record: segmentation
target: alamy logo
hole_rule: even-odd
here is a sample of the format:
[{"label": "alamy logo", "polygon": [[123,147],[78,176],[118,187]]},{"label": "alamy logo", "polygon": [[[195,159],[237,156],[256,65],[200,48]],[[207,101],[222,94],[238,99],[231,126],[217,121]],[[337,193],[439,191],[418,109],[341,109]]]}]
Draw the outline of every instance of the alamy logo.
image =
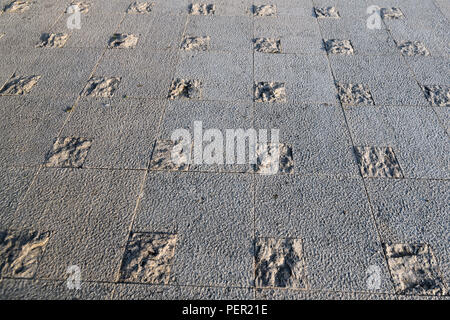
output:
[{"label": "alamy logo", "polygon": [[368,7],[366,12],[370,15],[367,20],[366,24],[367,28],[372,30],[375,29],[381,29],[382,27],[382,20],[380,11],[381,11],[380,7],[375,5],[371,5],[373,6]]},{"label": "alamy logo", "polygon": [[67,268],[66,274],[67,272],[69,276],[66,283],[67,283],[68,290],[69,289],[74,290],[72,289],[79,290],[81,289],[81,269],[76,265],[72,265]]},{"label": "alamy logo", "polygon": [[67,28],[72,30],[73,29],[81,29],[81,16],[80,9],[78,5],[72,5],[67,8],[67,13],[71,14],[70,15],[67,20]]},{"label": "alamy logo", "polygon": [[366,271],[367,278],[366,281],[367,289],[372,290],[379,290],[381,287],[381,268],[377,265],[370,265]]}]

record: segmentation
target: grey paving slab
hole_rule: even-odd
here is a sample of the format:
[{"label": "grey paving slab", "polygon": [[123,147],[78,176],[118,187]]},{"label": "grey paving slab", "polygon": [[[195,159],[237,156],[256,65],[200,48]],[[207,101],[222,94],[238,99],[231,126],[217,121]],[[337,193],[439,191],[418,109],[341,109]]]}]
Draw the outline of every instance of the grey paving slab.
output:
[{"label": "grey paving slab", "polygon": [[442,14],[446,16],[449,21],[450,19],[450,3],[444,0],[434,0],[434,2],[438,8],[439,8],[442,13]]},{"label": "grey paving slab", "polygon": [[254,82],[285,82],[287,101],[298,104],[311,103],[327,103],[332,104],[336,102],[333,87],[333,79],[328,61],[326,57],[321,55],[308,56],[302,55],[271,55],[259,53],[255,53],[254,64]]},{"label": "grey paving slab", "polygon": [[303,239],[304,255],[306,267],[306,289],[319,290],[362,291],[367,290],[367,273],[370,266],[378,266],[380,279],[379,288],[373,288],[383,292],[392,292],[392,287],[370,208],[361,178],[266,176],[257,176],[255,183],[255,229],[257,237],[286,237],[299,238]]},{"label": "grey paving slab", "polygon": [[306,16],[300,18],[296,16],[287,16],[282,19],[274,19],[269,17],[254,19],[254,32],[255,38],[262,37],[277,39],[280,39],[281,45],[281,53],[288,53],[311,54],[319,54],[324,53],[322,46],[322,37],[315,17]]},{"label": "grey paving slab", "polygon": [[[372,95],[375,105],[419,105],[424,106],[429,104],[425,97],[412,72],[401,56],[345,56],[331,55],[330,61],[336,81],[344,83],[359,84],[367,85]],[[383,82],[378,80],[383,78]]]},{"label": "grey paving slab", "polygon": [[134,300],[217,300],[252,300],[254,296],[252,289],[248,288],[212,287],[180,286],[145,285],[135,284],[119,284],[115,286],[115,290],[112,299],[129,300],[130,298]]},{"label": "grey paving slab", "polygon": [[367,188],[374,210],[377,223],[383,242],[390,243],[429,244],[438,262],[438,266],[448,287],[450,278],[449,267],[450,262],[448,244],[449,238],[448,233],[449,223],[447,215],[449,210],[448,181],[401,180],[374,179],[366,182]]},{"label": "grey paving slab", "polygon": [[305,105],[276,103],[270,104],[257,103],[255,109],[255,118],[254,123],[255,129],[279,129],[280,142],[292,145],[294,164],[294,171],[302,175],[333,175],[360,176],[354,159],[352,143],[348,134],[342,111],[340,107],[329,105],[317,105],[309,104]]},{"label": "grey paving slab", "polygon": [[213,51],[228,51],[247,52],[251,51],[253,46],[252,41],[252,37],[253,33],[252,28],[252,18],[245,16],[217,16],[213,15],[209,16],[203,16],[198,15],[194,16],[190,16],[185,32],[185,36],[209,36],[210,40],[208,50]]},{"label": "grey paving slab", "polygon": [[0,282],[0,296],[2,300],[86,300],[90,299],[95,300],[102,300],[110,298],[114,288],[113,284],[88,282],[82,282],[81,288],[79,290],[73,289],[68,289],[67,285],[67,281],[30,280],[15,279],[2,279]]},{"label": "grey paving slab", "polygon": [[166,103],[160,100],[132,99],[91,99],[87,98],[81,100],[71,115],[70,119],[60,133],[60,137],[83,137],[92,139],[92,144],[87,157],[83,165],[84,168],[110,168],[143,169],[148,167],[154,142],[158,132],[159,123]]},{"label": "grey paving slab", "polygon": [[200,52],[196,53],[186,52],[181,52],[174,77],[174,78],[200,80],[202,89],[201,100],[208,100],[237,101],[235,100],[251,101],[253,95],[252,72],[252,52],[247,52],[234,53],[228,52]]},{"label": "grey paving slab", "polygon": [[428,107],[348,107],[345,111],[355,146],[367,146],[392,147],[405,177],[412,178],[449,179],[450,167],[448,156],[450,148],[450,142],[446,133],[432,109]]},{"label": "grey paving slab", "polygon": [[[188,285],[223,286],[250,286],[253,280],[252,227],[253,220],[252,211],[251,176],[232,174],[200,173],[175,173],[151,172],[148,176],[133,227],[133,231],[163,232],[176,233],[178,238],[172,270],[170,284]],[[219,184],[221,188],[215,188]]]},{"label": "grey paving slab", "polygon": [[[94,76],[103,77],[120,77],[120,82],[118,88],[113,94],[114,97],[121,97],[166,99],[169,91],[175,69],[177,58],[177,51],[171,51],[164,52],[160,51],[148,51],[144,49],[108,49],[96,69]],[[121,62],[118,66],[119,61]]]},{"label": "grey paving slab", "polygon": [[438,116],[438,117],[443,125],[447,132],[447,134],[450,134],[450,108],[445,108],[435,107],[434,109]]},{"label": "grey paving slab", "polygon": [[437,85],[448,86],[450,78],[450,67],[447,60],[438,57],[430,56],[422,56],[420,57],[408,57],[407,62],[410,67],[414,73],[415,77],[420,84],[425,85]]},{"label": "grey paving slab", "polygon": [[132,221],[133,214],[140,186],[145,173],[141,171],[125,171],[62,169],[49,168],[41,170],[29,192],[14,216],[8,217],[7,221],[2,221],[2,228],[19,230],[31,229],[43,232],[50,232],[51,236],[35,276],[36,279],[43,279],[63,280],[67,279],[67,268],[75,264],[80,268],[82,280],[115,281]]},{"label": "grey paving slab", "polygon": [[48,152],[67,116],[65,110],[73,104],[74,100],[70,99],[30,98],[25,98],[18,96],[0,96],[1,129],[2,135],[0,152],[1,166],[18,166],[37,166],[43,163],[47,152]]}]

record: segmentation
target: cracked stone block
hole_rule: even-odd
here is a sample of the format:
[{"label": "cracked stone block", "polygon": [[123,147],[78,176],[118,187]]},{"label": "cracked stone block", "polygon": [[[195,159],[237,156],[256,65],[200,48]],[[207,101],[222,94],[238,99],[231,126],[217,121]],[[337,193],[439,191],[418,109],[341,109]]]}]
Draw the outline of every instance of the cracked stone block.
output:
[{"label": "cracked stone block", "polygon": [[256,102],[286,102],[286,92],[284,83],[276,82],[260,82],[255,84],[254,99]]},{"label": "cracked stone block", "polygon": [[201,88],[202,84],[200,80],[195,80],[175,79],[172,83],[169,91],[168,98],[172,100],[177,99],[201,99]]},{"label": "cracked stone block", "polygon": [[401,8],[394,7],[390,7],[388,8],[381,8],[381,10],[380,11],[383,18],[384,19],[399,19],[405,17],[400,9]]},{"label": "cracked stone block", "polygon": [[0,39],[6,34],[4,33],[0,33]]},{"label": "cracked stone block", "polygon": [[121,77],[92,77],[89,81],[82,93],[83,96],[106,97],[112,97],[117,89],[121,80]]},{"label": "cracked stone block", "polygon": [[208,50],[210,40],[210,36],[204,36],[200,37],[185,37],[181,45],[181,49],[182,49],[186,51],[204,51]]},{"label": "cracked stone block", "polygon": [[14,76],[0,89],[0,95],[22,95],[30,93],[34,85],[36,85],[41,76],[32,75],[30,76],[16,76],[12,75]]},{"label": "cracked stone block", "polygon": [[194,15],[211,15],[215,14],[215,5],[213,4],[203,4],[198,3],[194,4],[191,4],[189,7],[189,14]]},{"label": "cracked stone block", "polygon": [[330,54],[350,55],[354,55],[354,50],[350,40],[349,40],[328,39],[330,40],[325,40],[325,47],[326,51]]},{"label": "cracked stone block", "polygon": [[143,283],[162,283],[167,284],[169,281],[171,267],[174,257],[177,238],[177,234],[151,233],[132,233],[128,241],[120,270],[120,281],[126,282]]},{"label": "cracked stone block", "polygon": [[384,245],[388,264],[396,292],[400,294],[433,295],[448,295],[448,290],[445,285],[439,270],[438,263],[432,251],[432,248],[427,244],[394,244],[390,245]]},{"label": "cracked stone block", "polygon": [[391,147],[355,147],[355,151],[358,162],[360,169],[361,175],[364,177],[378,177],[399,178],[403,178],[403,174],[393,150]]},{"label": "cracked stone block", "polygon": [[276,174],[280,172],[283,173],[294,173],[294,164],[292,147],[286,144],[282,143],[277,144],[271,143],[266,144],[259,144],[256,151],[256,163],[253,167],[254,172],[261,174]]},{"label": "cracked stone block", "polygon": [[319,18],[340,18],[340,15],[338,11],[335,7],[324,7],[320,8],[316,7],[314,9],[316,17]]},{"label": "cracked stone block", "polygon": [[341,102],[344,105],[374,105],[374,101],[371,93],[367,85],[359,84],[351,84],[337,83],[338,94]]},{"label": "cracked stone block", "polygon": [[127,10],[127,13],[136,14],[146,14],[151,12],[154,5],[154,3],[146,2],[133,2],[135,3],[131,3]]},{"label": "cracked stone block", "polygon": [[30,9],[31,3],[31,1],[15,0],[17,1],[13,1],[5,6],[3,10],[3,12],[12,13],[22,13]]},{"label": "cracked stone block", "polygon": [[43,33],[40,40],[42,42],[38,43],[36,47],[61,48],[62,48],[68,40],[69,36],[68,34],[60,33],[55,34]]},{"label": "cracked stone block", "polygon": [[191,157],[192,145],[183,143],[183,140],[178,140],[174,141],[170,140],[158,140],[155,147],[150,164],[150,169],[153,170],[178,171],[184,171],[188,170]]},{"label": "cracked stone block", "polygon": [[419,41],[404,41],[399,44],[398,47],[403,55],[406,56],[426,56],[430,55],[430,51],[426,48],[424,44]]},{"label": "cracked stone block", "polygon": [[254,41],[254,47],[257,52],[270,53],[281,53],[281,42],[279,39],[263,38],[256,38]]},{"label": "cracked stone block", "polygon": [[252,8],[253,15],[256,16],[275,16],[277,13],[276,6],[274,5],[254,5]]},{"label": "cracked stone block", "polygon": [[127,49],[136,47],[138,41],[138,37],[136,35],[130,34],[123,34],[115,33],[110,39],[108,44],[108,48]]},{"label": "cracked stone block", "polygon": [[81,1],[75,1],[77,2],[72,2],[68,8],[66,9],[65,13],[71,13],[73,12],[69,12],[69,8],[73,6],[77,6],[79,12],[85,14],[85,13],[90,12],[89,11],[91,4],[92,3]]},{"label": "cracked stone block", "polygon": [[34,231],[22,231],[10,230],[8,231],[0,231],[0,277],[27,278],[33,278],[37,270],[39,262],[44,252],[50,237],[50,232],[42,233]]},{"label": "cracked stone block", "polygon": [[53,146],[52,150],[48,153],[45,164],[46,167],[60,167],[81,168],[88,154],[90,148],[92,144],[92,139],[81,138],[71,137],[66,137],[62,138],[57,138]]},{"label": "cracked stone block", "polygon": [[306,288],[305,278],[306,274],[306,267],[303,258],[302,240],[298,239],[286,238],[288,239],[261,238],[256,241],[255,248],[255,287],[278,287],[301,288]]},{"label": "cracked stone block", "polygon": [[437,107],[449,107],[450,105],[450,87],[439,86],[437,85],[434,85],[430,86],[422,86],[422,89],[424,93],[426,98],[432,106]]}]

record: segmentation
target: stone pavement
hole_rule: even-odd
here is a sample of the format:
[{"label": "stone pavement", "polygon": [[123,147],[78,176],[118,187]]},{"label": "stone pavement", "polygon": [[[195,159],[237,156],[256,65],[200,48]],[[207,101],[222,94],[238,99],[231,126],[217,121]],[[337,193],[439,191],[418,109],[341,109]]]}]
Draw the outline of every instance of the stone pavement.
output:
[{"label": "stone pavement", "polygon": [[[91,0],[0,0],[0,187],[0,298],[38,299],[366,299],[446,299],[450,285],[450,143],[449,139],[450,81],[450,2],[446,0],[207,0],[197,2],[191,0]],[[168,141],[176,128],[194,129],[194,121],[201,121],[204,129],[279,129],[282,166],[276,174],[262,174],[269,167],[261,154],[256,165],[199,163],[179,166],[169,161],[174,142]]]}]

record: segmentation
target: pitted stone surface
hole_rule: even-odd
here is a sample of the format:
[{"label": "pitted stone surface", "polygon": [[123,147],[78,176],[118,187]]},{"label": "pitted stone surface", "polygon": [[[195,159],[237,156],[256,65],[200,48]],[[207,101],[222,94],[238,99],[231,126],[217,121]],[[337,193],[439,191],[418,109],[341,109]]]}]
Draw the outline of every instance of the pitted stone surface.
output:
[{"label": "pitted stone surface", "polygon": [[89,11],[91,4],[90,2],[80,1],[74,1],[76,2],[72,2],[68,8],[66,9],[66,13],[69,13],[69,8],[72,6],[77,6],[79,12],[84,14],[88,12],[90,12]]},{"label": "pitted stone surface", "polygon": [[330,40],[325,40],[325,47],[326,51],[330,54],[348,55],[352,55],[354,54],[354,50],[350,40],[349,40],[328,39]]},{"label": "pitted stone surface", "polygon": [[356,154],[361,173],[363,177],[380,177],[399,178],[403,178],[403,174],[393,150],[391,147],[355,147]]},{"label": "pitted stone surface", "polygon": [[43,254],[50,237],[50,233],[41,233],[34,231],[24,231],[8,230],[6,231],[0,231],[0,276],[4,277],[23,278],[32,278],[35,274],[37,270],[39,262]]},{"label": "pitted stone surface", "polygon": [[138,36],[131,34],[123,34],[115,33],[110,39],[108,45],[109,48],[125,49],[134,48],[136,47],[138,40]]},{"label": "pitted stone surface", "polygon": [[92,143],[92,139],[81,138],[67,137],[65,138],[58,138],[55,142],[52,149],[47,156],[47,159],[45,163],[46,167],[68,167],[81,168],[87,156]]},{"label": "pitted stone surface", "polygon": [[175,249],[177,238],[176,234],[152,233],[132,233],[127,244],[120,271],[120,281],[124,282],[147,283],[162,283],[167,284],[169,280],[172,262],[175,254]]},{"label": "pitted stone surface", "polygon": [[3,11],[7,13],[22,13],[29,10],[31,6],[31,1],[27,0],[16,0],[11,2],[4,7]]},{"label": "pitted stone surface", "polygon": [[181,48],[186,51],[204,51],[208,50],[210,40],[210,36],[204,36],[202,37],[185,37],[181,45]]},{"label": "pitted stone surface", "polygon": [[201,99],[201,88],[202,84],[200,80],[195,80],[175,79],[172,83],[171,87],[169,91],[168,97],[170,100],[179,99]]},{"label": "pitted stone surface", "polygon": [[151,12],[154,5],[154,3],[148,2],[133,2],[135,3],[131,3],[127,10],[127,13],[136,14],[146,14]]},{"label": "pitted stone surface", "polygon": [[255,248],[255,283],[256,287],[272,287],[295,288],[305,288],[306,284],[305,280],[306,270],[305,264],[303,258],[303,247],[301,239],[291,239],[261,238],[256,241]]},{"label": "pitted stone surface", "polygon": [[38,82],[41,76],[33,75],[31,76],[13,76],[0,90],[0,95],[24,95],[30,93],[32,89]]},{"label": "pitted stone surface", "polygon": [[276,5],[254,5],[252,8],[253,15],[256,16],[276,16],[277,14],[277,10]]},{"label": "pitted stone surface", "polygon": [[284,83],[276,82],[260,82],[255,84],[254,93],[254,100],[257,102],[286,102],[286,92]]},{"label": "pitted stone surface", "polygon": [[115,91],[118,89],[121,78],[119,77],[92,77],[89,81],[82,93],[82,96],[103,97],[107,98],[113,96]]},{"label": "pitted stone surface", "polygon": [[385,245],[385,250],[388,264],[396,292],[399,294],[437,295],[447,295],[448,291],[443,280],[439,270],[438,263],[431,248],[428,244],[403,244],[397,244]]},{"label": "pitted stone surface", "polygon": [[381,8],[381,14],[384,20],[385,19],[399,19],[405,17],[400,9],[401,8],[393,7],[390,7],[386,8]]},{"label": "pitted stone surface", "polygon": [[281,53],[281,42],[279,39],[265,38],[257,38],[255,39],[254,40],[254,47],[257,52],[270,53]]},{"label": "pitted stone surface", "polygon": [[367,85],[357,84],[353,84],[337,83],[336,85],[338,90],[338,94],[341,102],[344,105],[375,105],[373,100],[372,95]]},{"label": "pitted stone surface", "polygon": [[338,10],[334,7],[325,7],[319,8],[321,7],[315,7],[314,9],[316,17],[319,18],[340,18],[340,16]]},{"label": "pitted stone surface", "polygon": [[399,43],[398,47],[403,55],[406,56],[428,56],[431,54],[430,53],[426,47],[422,42],[418,41],[405,41]]},{"label": "pitted stone surface", "polygon": [[423,89],[426,98],[432,106],[439,107],[449,107],[450,105],[450,87],[441,86],[435,85],[424,85],[426,86],[422,86],[422,91]]},{"label": "pitted stone surface", "polygon": [[184,171],[188,170],[191,158],[192,146],[189,144],[186,145],[182,140],[173,141],[171,140],[157,140],[155,148],[153,152],[150,167],[151,170],[171,171]]},{"label": "pitted stone surface", "polygon": [[40,43],[38,43],[37,47],[61,48],[64,46],[67,41],[69,37],[69,35],[68,34],[60,33],[54,34],[56,33],[47,34],[49,33],[46,33],[42,34]]},{"label": "pitted stone surface", "polygon": [[294,163],[292,147],[284,143],[275,144],[273,143],[269,143],[267,144],[258,144],[256,151],[256,163],[253,167],[253,169],[256,173],[263,174],[294,173]]},{"label": "pitted stone surface", "polygon": [[213,4],[206,4],[194,3],[189,6],[189,14],[194,15],[214,15],[215,13],[215,5]]}]

